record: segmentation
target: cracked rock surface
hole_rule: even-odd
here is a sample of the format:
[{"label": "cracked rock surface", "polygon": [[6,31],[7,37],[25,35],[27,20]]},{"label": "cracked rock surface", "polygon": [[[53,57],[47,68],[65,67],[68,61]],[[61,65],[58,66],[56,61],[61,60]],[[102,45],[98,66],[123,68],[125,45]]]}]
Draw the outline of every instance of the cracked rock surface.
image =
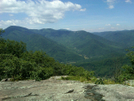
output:
[{"label": "cracked rock surface", "polygon": [[54,76],[56,77],[51,77],[50,79],[39,81],[30,80],[28,81],[21,81],[9,82],[11,81],[4,82],[0,82],[0,101],[134,101],[134,87],[119,84],[105,85],[99,85],[88,83],[82,83],[77,81],[67,80],[59,80],[57,79],[61,77],[59,76]]}]

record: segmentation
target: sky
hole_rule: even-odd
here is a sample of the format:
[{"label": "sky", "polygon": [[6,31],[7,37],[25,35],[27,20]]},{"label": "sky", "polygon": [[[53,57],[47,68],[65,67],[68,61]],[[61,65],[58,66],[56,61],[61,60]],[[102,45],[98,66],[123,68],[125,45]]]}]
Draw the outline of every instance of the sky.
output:
[{"label": "sky", "polygon": [[61,29],[65,29],[74,31],[83,30],[90,32],[96,32],[111,31],[126,30],[130,30],[134,29],[134,0],[0,0],[0,28],[4,29],[10,26],[18,26],[25,27],[31,29],[40,29],[44,28]]}]

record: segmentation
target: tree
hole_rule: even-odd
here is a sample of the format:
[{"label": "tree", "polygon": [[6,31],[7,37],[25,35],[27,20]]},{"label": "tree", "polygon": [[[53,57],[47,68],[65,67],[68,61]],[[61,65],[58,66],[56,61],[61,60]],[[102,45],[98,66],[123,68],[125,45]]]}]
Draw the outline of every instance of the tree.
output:
[{"label": "tree", "polygon": [[126,50],[128,51],[127,55],[129,58],[132,65],[134,65],[134,48],[133,46],[131,52],[130,50]]},{"label": "tree", "polygon": [[0,54],[11,54],[17,56],[18,58],[22,56],[21,55],[26,51],[26,44],[22,42],[13,41],[9,40],[1,39],[0,44]]},{"label": "tree", "polygon": [[[130,79],[134,79],[134,50],[130,51],[129,49],[127,55],[129,57],[131,64],[132,65],[126,65],[122,66],[122,71],[120,76],[119,74],[119,78],[118,76],[120,82],[122,82]],[[134,48],[133,46],[132,48]]]},{"label": "tree", "polygon": [[114,71],[113,69],[114,74],[112,78],[115,82],[116,82],[120,81],[118,79],[120,78],[118,78],[120,74],[121,76],[121,66],[122,68],[121,63],[121,59],[119,58],[117,58],[113,61],[114,65],[114,69],[113,67]]}]

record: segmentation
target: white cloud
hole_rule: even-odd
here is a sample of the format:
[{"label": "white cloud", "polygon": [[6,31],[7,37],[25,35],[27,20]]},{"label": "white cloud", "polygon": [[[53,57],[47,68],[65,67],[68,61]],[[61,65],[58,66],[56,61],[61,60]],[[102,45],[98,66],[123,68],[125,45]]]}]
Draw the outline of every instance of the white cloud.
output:
[{"label": "white cloud", "polygon": [[22,23],[21,21],[17,20],[6,20],[8,21],[1,20],[0,22],[0,26],[10,25],[14,25]]},{"label": "white cloud", "polygon": [[[24,18],[27,23],[33,24],[38,23],[36,24],[41,24],[55,22],[58,20],[63,18],[64,17],[64,13],[67,11],[84,11],[87,9],[82,9],[81,5],[72,3],[73,2],[63,2],[59,0],[50,0],[52,1],[44,0],[33,1],[31,0],[24,1],[16,0],[0,0],[0,13],[24,13],[29,17],[25,18]],[[22,21],[16,20],[14,23],[18,23],[16,21],[19,21],[19,23],[24,22]],[[4,22],[8,23],[7,22],[9,23],[9,20]],[[11,20],[10,22],[11,24],[13,20]],[[3,21],[0,21],[0,23],[3,22]],[[11,14],[10,16],[12,16]]]},{"label": "white cloud", "polygon": [[113,9],[114,8],[114,4],[116,0],[106,0],[107,3],[109,7],[109,9]]},{"label": "white cloud", "polygon": [[116,26],[120,26],[120,24],[116,24]]},{"label": "white cloud", "polygon": [[131,0],[125,0],[125,2],[130,3],[131,3]]}]

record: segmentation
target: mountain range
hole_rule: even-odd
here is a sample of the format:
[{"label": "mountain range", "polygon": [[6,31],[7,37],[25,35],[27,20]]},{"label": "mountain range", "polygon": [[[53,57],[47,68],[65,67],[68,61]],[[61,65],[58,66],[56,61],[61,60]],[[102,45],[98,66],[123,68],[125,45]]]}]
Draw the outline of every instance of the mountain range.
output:
[{"label": "mountain range", "polygon": [[5,32],[2,37],[6,39],[14,40],[17,41],[21,41],[27,44],[27,50],[29,50],[36,51],[41,50],[45,52],[52,57],[61,62],[70,61],[77,61],[83,59],[84,59],[84,58],[75,53],[71,51],[67,48],[65,46],[61,45],[54,41],[43,36],[33,32],[30,30],[29,29],[16,26],[12,26],[5,29]]},{"label": "mountain range", "polygon": [[81,60],[88,59],[110,56],[114,54],[118,54],[123,53],[120,51],[124,48],[122,46],[117,43],[110,41],[107,39],[93,34],[85,31],[75,31],[63,30],[45,29],[36,30],[34,29],[29,29],[21,27],[15,26],[11,26],[6,29],[5,28],[5,33],[3,34],[3,38],[9,39],[17,41],[22,41],[26,43],[27,45],[27,49],[30,50],[36,51],[37,50],[42,50],[52,57],[61,62],[73,62]]},{"label": "mountain range", "polygon": [[[79,31],[73,31],[61,29],[60,30],[56,30],[48,28],[40,29],[28,29],[23,27],[15,26],[11,26],[5,29],[5,33],[1,34],[3,38],[17,41],[22,41],[27,44],[27,49],[29,50],[36,51],[41,50],[45,52],[56,60],[62,63],[70,63],[76,65],[81,66],[89,70],[93,70],[96,69],[97,71],[104,66],[105,69],[102,69],[103,73],[102,74],[106,73],[108,71],[109,63],[105,64],[106,61],[112,61],[116,58],[124,57],[126,52],[125,51],[126,48],[129,48],[133,46],[134,40],[134,30],[126,31],[118,31],[108,32],[92,33],[81,30]],[[101,61],[103,61],[103,65],[102,62],[100,64],[100,60]],[[101,67],[95,67],[99,65]],[[93,67],[92,69],[90,68]]]},{"label": "mountain range", "polygon": [[122,47],[127,48],[134,46],[134,30],[124,30],[122,31],[111,31],[105,32],[93,33],[96,35],[100,36],[113,42],[116,42],[122,44]]},{"label": "mountain range", "polygon": [[63,44],[61,45],[65,46],[71,50],[79,54],[84,57],[91,58],[99,57],[103,57],[107,55],[110,55],[115,53],[119,53],[119,49],[120,50],[123,48],[120,45],[114,42],[108,40],[99,36],[97,36],[91,33],[84,31],[76,31],[60,30],[46,29],[42,29],[40,30],[34,30],[33,32],[37,33],[54,41],[58,43],[59,44]]}]

